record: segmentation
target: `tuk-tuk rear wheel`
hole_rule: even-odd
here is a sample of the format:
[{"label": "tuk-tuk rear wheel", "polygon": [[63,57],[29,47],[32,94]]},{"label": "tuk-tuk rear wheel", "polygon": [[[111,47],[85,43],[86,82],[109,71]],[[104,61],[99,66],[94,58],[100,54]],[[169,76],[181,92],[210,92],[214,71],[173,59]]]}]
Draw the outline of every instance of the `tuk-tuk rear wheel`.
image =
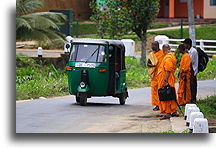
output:
[{"label": "tuk-tuk rear wheel", "polygon": [[87,93],[81,93],[79,94],[80,102],[81,107],[82,106],[86,106],[87,102]]},{"label": "tuk-tuk rear wheel", "polygon": [[127,95],[126,93],[121,93],[119,97],[119,99],[120,105],[124,105],[126,101]]}]

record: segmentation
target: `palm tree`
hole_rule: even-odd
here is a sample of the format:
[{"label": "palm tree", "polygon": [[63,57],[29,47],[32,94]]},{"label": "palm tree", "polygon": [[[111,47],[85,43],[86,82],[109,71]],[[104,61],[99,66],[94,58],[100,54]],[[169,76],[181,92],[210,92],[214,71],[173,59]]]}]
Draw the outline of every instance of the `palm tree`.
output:
[{"label": "palm tree", "polygon": [[59,23],[65,22],[66,18],[62,13],[46,12],[34,12],[37,10],[43,7],[44,3],[43,0],[16,0],[16,36],[17,40],[33,40],[41,42],[43,41],[44,42],[56,40],[63,40],[63,34],[59,32],[60,27]]}]

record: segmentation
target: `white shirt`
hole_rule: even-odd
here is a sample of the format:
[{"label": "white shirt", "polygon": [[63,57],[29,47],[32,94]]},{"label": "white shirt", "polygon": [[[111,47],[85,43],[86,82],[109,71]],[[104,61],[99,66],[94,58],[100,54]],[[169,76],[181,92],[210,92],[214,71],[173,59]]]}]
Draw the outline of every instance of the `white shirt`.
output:
[{"label": "white shirt", "polygon": [[191,47],[189,51],[188,52],[190,56],[192,62],[192,66],[194,71],[194,76],[196,76],[198,72],[198,54],[196,49],[192,47]]}]

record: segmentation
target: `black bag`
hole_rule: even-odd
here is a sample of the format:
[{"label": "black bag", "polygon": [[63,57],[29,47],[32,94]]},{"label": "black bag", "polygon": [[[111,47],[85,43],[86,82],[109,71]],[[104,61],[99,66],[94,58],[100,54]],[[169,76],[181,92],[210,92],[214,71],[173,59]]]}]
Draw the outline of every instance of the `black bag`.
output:
[{"label": "black bag", "polygon": [[176,100],[176,95],[175,88],[169,85],[167,86],[166,86],[162,88],[161,87],[158,91],[159,99],[161,101],[165,101]]},{"label": "black bag", "polygon": [[209,60],[208,56],[202,49],[198,48],[197,47],[198,57],[198,71],[200,72],[204,71],[206,67]]}]

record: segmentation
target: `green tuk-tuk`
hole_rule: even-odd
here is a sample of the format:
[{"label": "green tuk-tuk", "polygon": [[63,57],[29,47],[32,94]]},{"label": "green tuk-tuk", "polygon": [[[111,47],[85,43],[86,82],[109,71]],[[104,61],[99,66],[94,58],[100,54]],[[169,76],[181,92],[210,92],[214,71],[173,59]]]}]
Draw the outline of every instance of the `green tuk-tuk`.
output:
[{"label": "green tuk-tuk", "polygon": [[121,41],[117,40],[93,39],[73,39],[70,44],[70,50],[68,64],[66,69],[68,72],[68,79],[69,89],[69,93],[76,96],[76,102],[83,106],[87,105],[87,98],[91,98],[93,96],[111,96],[119,98],[119,101],[121,105],[125,104],[126,99],[128,96],[126,81],[125,55],[125,46]]}]

